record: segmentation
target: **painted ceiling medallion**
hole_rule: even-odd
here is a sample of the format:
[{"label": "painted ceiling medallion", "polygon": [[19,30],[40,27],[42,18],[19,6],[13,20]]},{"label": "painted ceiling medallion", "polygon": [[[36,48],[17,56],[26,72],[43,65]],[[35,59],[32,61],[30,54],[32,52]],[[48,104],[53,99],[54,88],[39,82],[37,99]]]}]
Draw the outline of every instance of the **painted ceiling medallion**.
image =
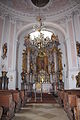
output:
[{"label": "painted ceiling medallion", "polygon": [[48,5],[49,0],[31,0],[34,5],[38,7],[44,7],[47,3]]}]

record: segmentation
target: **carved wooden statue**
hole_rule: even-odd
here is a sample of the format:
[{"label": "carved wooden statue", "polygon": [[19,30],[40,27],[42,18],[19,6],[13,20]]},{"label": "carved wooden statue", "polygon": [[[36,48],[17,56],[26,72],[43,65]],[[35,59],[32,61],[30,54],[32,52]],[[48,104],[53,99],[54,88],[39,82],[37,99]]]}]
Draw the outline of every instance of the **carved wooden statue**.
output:
[{"label": "carved wooden statue", "polygon": [[21,74],[21,78],[23,81],[24,83],[26,80],[26,74],[24,70]]},{"label": "carved wooden statue", "polygon": [[27,71],[27,55],[26,50],[22,50],[25,51],[21,54],[23,55],[22,58],[22,71],[28,72]]},{"label": "carved wooden statue", "polygon": [[76,42],[77,53],[77,57],[78,55],[80,58],[80,43],[78,42]]},{"label": "carved wooden statue", "polygon": [[52,41],[55,41],[56,39],[56,37],[54,33],[53,33],[51,37]]},{"label": "carved wooden statue", "polygon": [[23,38],[26,40],[24,40],[24,44],[25,46],[29,46],[30,42],[30,35],[29,34]]},{"label": "carved wooden statue", "polygon": [[63,69],[62,64],[62,51],[61,53],[60,49],[58,49],[58,68],[59,76],[59,80],[62,80],[62,75],[63,77],[62,72]]},{"label": "carved wooden statue", "polygon": [[3,53],[2,57],[4,60],[6,56],[7,57],[6,53],[7,55],[7,43],[5,43],[2,48],[3,49]]},{"label": "carved wooden statue", "polygon": [[76,87],[80,87],[80,71],[76,77]]}]

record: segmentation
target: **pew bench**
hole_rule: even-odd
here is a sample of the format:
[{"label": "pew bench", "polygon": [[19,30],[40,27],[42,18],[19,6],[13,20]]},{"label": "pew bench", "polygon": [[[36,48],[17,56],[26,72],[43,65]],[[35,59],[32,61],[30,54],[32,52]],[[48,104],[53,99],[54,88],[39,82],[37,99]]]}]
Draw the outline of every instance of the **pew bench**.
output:
[{"label": "pew bench", "polygon": [[64,96],[64,91],[62,90],[60,91],[58,91],[58,101],[61,106],[63,106]]},{"label": "pew bench", "polygon": [[[59,100],[60,98],[62,102],[63,99],[64,109],[67,113],[67,114],[70,119],[71,120],[80,120],[80,90],[65,90],[62,92],[63,91],[59,91],[59,95],[58,93],[59,96]],[[60,92],[61,92],[61,93],[60,94]]]},{"label": "pew bench", "polygon": [[20,90],[21,103],[22,108],[24,106],[26,102],[25,101],[25,91],[24,90]]},{"label": "pew bench", "polygon": [[76,99],[76,107],[74,108],[74,112],[75,120],[80,120],[80,96],[77,96]]},{"label": "pew bench", "polygon": [[25,103],[27,103],[28,98],[28,94],[27,90],[24,91],[25,99]]},{"label": "pew bench", "polygon": [[21,107],[21,103],[20,92],[16,90],[9,90],[12,94],[14,102],[15,102],[15,112],[18,112],[19,111]]},{"label": "pew bench", "polygon": [[3,120],[7,120],[11,119],[14,115],[15,104],[13,100],[12,94],[10,93],[4,93],[3,95],[3,92],[0,92],[0,106],[3,107],[3,111],[2,118]]},{"label": "pew bench", "polygon": [[3,109],[4,108],[0,107],[0,119],[2,119]]},{"label": "pew bench", "polygon": [[16,90],[0,90],[0,93],[1,91],[4,95],[4,93],[8,93],[12,94],[13,100],[15,103],[15,112],[18,112],[19,111],[21,107],[21,103],[20,92]]},{"label": "pew bench", "polygon": [[[67,93],[67,98],[68,98],[66,102],[67,102],[66,105],[66,109],[67,107],[66,111],[68,116],[69,116],[70,120],[80,120],[80,119],[78,119],[79,116],[78,111],[79,111],[77,107],[78,106],[79,106],[77,103],[77,99],[79,99],[80,93],[80,91],[78,90],[70,90],[66,91]],[[78,97],[77,98],[77,96],[78,96]],[[80,101],[79,100],[79,102],[80,102]]]}]

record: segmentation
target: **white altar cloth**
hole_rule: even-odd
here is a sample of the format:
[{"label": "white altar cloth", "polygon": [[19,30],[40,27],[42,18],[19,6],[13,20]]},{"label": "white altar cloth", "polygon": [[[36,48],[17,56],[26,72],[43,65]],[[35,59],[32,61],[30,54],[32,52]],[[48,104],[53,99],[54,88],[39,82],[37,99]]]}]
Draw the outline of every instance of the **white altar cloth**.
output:
[{"label": "white altar cloth", "polygon": [[[45,93],[50,93],[52,90],[52,84],[50,83],[42,83],[42,92]],[[35,92],[35,84],[33,84],[33,89]]]}]

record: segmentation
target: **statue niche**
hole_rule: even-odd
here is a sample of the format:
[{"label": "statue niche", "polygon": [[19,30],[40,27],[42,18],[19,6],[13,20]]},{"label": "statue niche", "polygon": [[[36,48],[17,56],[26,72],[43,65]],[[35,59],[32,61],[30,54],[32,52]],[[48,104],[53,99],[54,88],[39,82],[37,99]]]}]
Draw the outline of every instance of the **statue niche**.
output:
[{"label": "statue niche", "polygon": [[46,54],[46,52],[40,50],[36,59],[36,64],[37,62],[36,68],[36,72],[39,73],[39,71],[43,70],[47,72],[48,74],[48,58]]}]

